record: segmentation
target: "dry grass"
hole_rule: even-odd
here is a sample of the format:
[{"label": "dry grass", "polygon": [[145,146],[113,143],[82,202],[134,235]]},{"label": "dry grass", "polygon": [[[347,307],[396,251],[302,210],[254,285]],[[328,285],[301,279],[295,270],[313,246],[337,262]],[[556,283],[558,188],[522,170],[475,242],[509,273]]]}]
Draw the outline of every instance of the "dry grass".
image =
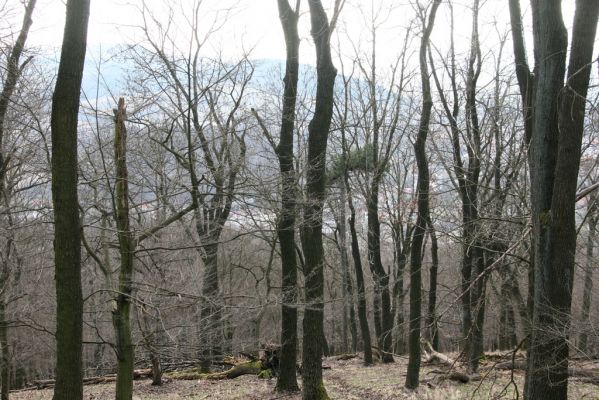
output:
[{"label": "dry grass", "polygon": [[[362,366],[359,359],[340,361],[328,360],[324,363],[332,368],[325,371],[325,385],[331,399],[350,400],[366,399],[451,400],[514,399],[518,398],[513,386],[510,382],[510,372],[491,370],[483,373],[483,380],[462,384],[439,379],[439,368],[434,366],[423,366],[421,373],[422,386],[418,391],[412,392],[403,388],[406,368],[406,358],[396,358],[396,363],[384,365],[380,364],[367,368]],[[135,381],[134,400],[173,400],[177,399],[198,400],[219,399],[242,400],[263,399],[300,400],[301,395],[284,395],[273,392],[275,380],[261,380],[255,376],[246,375],[233,380],[219,381],[171,381],[160,387],[152,387],[148,381]],[[599,387],[578,382],[573,379],[570,385],[569,398],[575,400],[599,400]],[[114,384],[104,384],[84,387],[84,399],[89,400],[112,399],[114,395]],[[14,400],[52,400],[52,390],[40,390],[14,393],[10,396]],[[519,387],[519,398],[522,399],[521,389],[523,382],[522,372],[515,372],[515,381]],[[488,371],[493,363],[490,362],[482,367]]]}]

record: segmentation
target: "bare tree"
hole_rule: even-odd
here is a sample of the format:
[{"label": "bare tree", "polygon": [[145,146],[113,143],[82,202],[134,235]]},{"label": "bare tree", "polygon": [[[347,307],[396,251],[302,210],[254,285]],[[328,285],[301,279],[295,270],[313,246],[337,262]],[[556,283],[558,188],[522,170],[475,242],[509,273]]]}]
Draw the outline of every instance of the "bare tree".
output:
[{"label": "bare tree", "polygon": [[[219,247],[224,227],[230,216],[239,182],[238,177],[245,160],[246,148],[245,138],[249,128],[245,121],[247,116],[242,112],[244,96],[253,73],[253,66],[245,57],[237,63],[230,64],[220,60],[211,60],[201,57],[201,50],[212,34],[220,28],[222,15],[215,15],[203,37],[199,31],[200,18],[203,11],[201,0],[193,3],[193,17],[189,19],[187,28],[191,33],[187,48],[181,48],[175,38],[172,16],[166,21],[169,28],[161,37],[155,37],[152,27],[162,27],[159,16],[152,14],[145,3],[142,10],[144,21],[143,30],[148,48],[141,46],[135,48],[135,61],[142,71],[151,77],[149,92],[157,87],[164,88],[162,95],[165,102],[157,107],[164,109],[168,123],[161,122],[162,129],[150,139],[161,145],[173,155],[179,165],[186,173],[189,182],[185,187],[191,199],[195,222],[194,227],[200,257],[205,268],[202,284],[202,295],[205,299],[201,314],[206,333],[205,345],[202,353],[203,369],[208,371],[213,357],[221,355],[223,324],[222,303],[219,297]],[[151,126],[157,126],[153,121],[144,121]],[[155,75],[157,69],[162,72]]]},{"label": "bare tree", "polygon": [[6,314],[8,285],[11,277],[11,266],[16,250],[14,240],[14,220],[11,214],[11,201],[15,187],[7,182],[7,171],[10,167],[14,167],[12,159],[15,151],[6,151],[7,116],[14,92],[17,87],[20,76],[32,58],[27,58],[21,61],[29,31],[32,24],[32,16],[37,0],[31,0],[26,3],[22,26],[18,36],[9,53],[6,69],[6,74],[2,83],[2,90],[0,94],[0,211],[4,226],[7,231],[6,242],[3,246],[2,257],[0,268],[0,376],[1,384],[0,399],[8,400],[10,387],[10,364],[8,344],[8,326]]},{"label": "bare tree", "polygon": [[298,24],[300,0],[296,2],[295,11],[286,0],[278,0],[279,14],[285,37],[287,51],[286,60],[286,69],[284,81],[283,108],[279,143],[275,150],[279,160],[281,175],[281,212],[277,228],[280,246],[282,269],[282,288],[283,294],[281,328],[281,347],[280,374],[277,380],[277,391],[299,391],[296,376],[297,342],[297,309],[295,304],[297,300],[297,264],[295,247],[296,187],[296,179],[294,167],[294,132],[299,68],[299,43]]},{"label": "bare tree", "polygon": [[[532,106],[532,126],[529,159],[531,175],[531,191],[534,280],[533,317],[526,378],[525,396],[529,399],[566,399],[568,384],[568,331],[570,320],[576,239],[574,206],[576,199],[576,185],[580,162],[583,127],[592,56],[599,12],[599,4],[595,1],[577,0],[569,62],[566,72],[568,39],[561,12],[561,1],[532,1],[535,66],[535,79]],[[512,29],[517,31],[514,49],[517,64],[521,69],[527,65],[521,61],[526,52],[519,34],[522,25],[518,2],[511,2]],[[524,106],[525,120],[527,119],[527,85],[526,79],[519,79]]]},{"label": "bare tree", "polygon": [[52,193],[55,221],[55,238],[54,242],[57,307],[57,318],[56,339],[57,347],[55,400],[70,400],[82,398],[82,321],[83,303],[81,285],[81,232],[78,206],[77,183],[78,176],[77,159],[77,130],[80,92],[85,56],[90,0],[68,0],[66,6],[67,11],[60,62],[52,104]]},{"label": "bare tree", "polygon": [[428,70],[427,51],[436,16],[441,0],[433,0],[429,7],[424,7],[419,3],[417,3],[418,10],[423,30],[420,45],[419,59],[422,88],[422,108],[418,132],[414,145],[414,150],[418,169],[417,192],[418,213],[412,240],[410,260],[410,326],[408,347],[409,351],[409,360],[405,386],[410,389],[416,389],[419,385],[419,377],[421,358],[420,344],[421,326],[422,279],[421,274],[423,243],[430,217],[429,204],[429,174],[426,150],[426,142],[428,134],[433,104]]},{"label": "bare tree", "polygon": [[[303,351],[302,356],[303,374],[303,400],[324,399],[328,398],[322,379],[322,368],[321,359],[323,352],[323,313],[324,279],[323,270],[322,215],[325,196],[326,174],[326,155],[328,136],[332,118],[334,98],[334,85],[337,72],[332,62],[330,45],[331,25],[320,0],[308,0],[311,18],[311,31],[316,48],[317,64],[317,88],[314,115],[309,125],[306,192],[306,203],[304,207],[304,217],[301,240],[305,261],[304,273],[305,279],[305,296],[306,306],[303,322]],[[337,13],[334,13],[332,21],[336,20]]]}]

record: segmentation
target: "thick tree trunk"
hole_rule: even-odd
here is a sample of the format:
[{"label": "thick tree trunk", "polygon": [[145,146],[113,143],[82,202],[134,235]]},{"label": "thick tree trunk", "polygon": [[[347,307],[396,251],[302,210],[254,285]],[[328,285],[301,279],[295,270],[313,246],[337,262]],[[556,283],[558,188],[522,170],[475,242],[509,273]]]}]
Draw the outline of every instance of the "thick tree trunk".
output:
[{"label": "thick tree trunk", "polygon": [[299,63],[299,42],[298,26],[299,10],[293,10],[287,0],[278,0],[279,14],[285,37],[286,49],[286,71],[284,81],[282,120],[279,145],[276,149],[279,160],[281,174],[281,214],[277,229],[281,251],[282,273],[282,287],[283,299],[282,306],[280,371],[277,381],[276,390],[281,391],[299,391],[296,375],[297,351],[297,263],[295,250],[296,184],[296,179],[294,167],[294,148],[293,144]]},{"label": "thick tree trunk", "polygon": [[204,330],[203,346],[200,365],[202,372],[206,373],[210,372],[213,359],[221,355],[222,335],[222,313],[220,301],[218,298],[219,292],[218,265],[218,241],[220,234],[214,238],[208,239],[212,242],[204,246],[204,255],[203,260],[205,269],[204,272],[202,289],[203,303],[200,313]]},{"label": "thick tree trunk", "polygon": [[55,277],[56,284],[57,316],[56,339],[57,343],[56,382],[54,393],[54,400],[74,400],[82,398],[82,322],[83,304],[81,284],[81,231],[77,190],[77,127],[81,84],[85,55],[90,2],[86,0],[67,0],[66,8],[67,12],[60,60],[52,102],[51,124],[52,138],[52,195],[55,221],[54,228]]},{"label": "thick tree trunk", "polygon": [[568,68],[568,84],[563,87],[567,47],[567,32],[561,15],[561,0],[534,0],[532,4],[533,16],[533,30],[537,68],[537,84],[534,102],[533,129],[530,154],[531,176],[531,193],[534,253],[534,307],[528,367],[526,377],[526,399],[567,399],[570,312],[576,242],[575,215],[576,186],[579,168],[586,99],[589,81],[593,48],[599,14],[599,3],[595,0],[578,0],[576,4],[570,60]]},{"label": "thick tree trunk", "polygon": [[[555,315],[565,311],[563,302],[570,303],[568,289],[559,291],[567,297],[559,302],[563,306],[557,309],[552,286],[557,289],[564,284],[570,285],[567,268],[562,271],[552,271],[551,265],[550,238],[551,198],[554,185],[554,174],[558,144],[558,97],[563,85],[567,45],[567,32],[561,16],[561,1],[553,0],[542,2],[537,0],[532,2],[533,8],[533,26],[535,57],[537,64],[536,95],[534,101],[533,131],[529,155],[531,174],[531,198],[533,233],[534,266],[533,319],[528,359],[525,396],[528,400],[545,399],[567,399],[567,369],[568,346],[563,335],[568,326],[562,325],[564,316]],[[551,284],[543,275],[549,276],[551,271],[553,280],[560,280]]]},{"label": "thick tree trunk", "polygon": [[128,173],[126,160],[127,142],[127,134],[125,125],[126,113],[124,99],[120,97],[115,118],[115,136],[114,140],[116,172],[115,193],[115,211],[119,245],[120,263],[118,289],[119,293],[112,311],[112,318],[116,339],[117,371],[116,400],[132,400],[134,360],[134,349],[131,334],[131,299],[133,276],[133,260],[134,242],[129,220],[129,202]]},{"label": "thick tree trunk", "polygon": [[433,105],[432,100],[427,60],[427,51],[434,23],[437,10],[442,0],[433,0],[428,17],[428,22],[422,16],[422,23],[424,31],[421,39],[419,57],[423,101],[418,133],[414,144],[414,148],[418,171],[417,192],[418,214],[412,240],[410,266],[410,327],[408,344],[409,350],[409,358],[405,386],[410,389],[416,389],[419,385],[419,377],[421,358],[420,339],[421,335],[422,295],[422,283],[421,270],[424,238],[429,218],[429,178],[428,163],[426,151],[426,144]]},{"label": "thick tree trunk", "polygon": [[304,208],[304,220],[302,240],[303,252],[305,256],[305,296],[306,306],[303,323],[303,343],[302,366],[303,389],[302,396],[304,400],[319,400],[328,398],[322,379],[322,366],[321,362],[322,352],[324,284],[322,229],[323,207],[325,196],[326,166],[326,151],[333,109],[335,76],[337,72],[332,62],[330,44],[330,28],[327,16],[320,0],[308,0],[311,18],[311,32],[316,46],[317,64],[317,80],[316,103],[313,117],[309,125],[306,192],[306,204]]}]

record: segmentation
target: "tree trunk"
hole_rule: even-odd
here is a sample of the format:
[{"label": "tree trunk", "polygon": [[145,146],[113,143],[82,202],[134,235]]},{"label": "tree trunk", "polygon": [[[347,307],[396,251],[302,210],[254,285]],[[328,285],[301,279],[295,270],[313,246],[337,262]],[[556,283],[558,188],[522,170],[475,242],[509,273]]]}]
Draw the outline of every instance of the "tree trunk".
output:
[{"label": "tree trunk", "polygon": [[501,277],[501,285],[499,293],[500,309],[500,316],[498,334],[498,350],[509,350],[514,348],[517,344],[517,333],[513,303],[511,299],[513,290],[512,285],[517,282],[511,282],[512,274],[508,266],[504,266],[500,271]]},{"label": "tree trunk", "polygon": [[67,0],[66,9],[66,18],[61,55],[52,102],[51,124],[52,138],[52,196],[55,220],[54,229],[55,274],[57,309],[56,342],[57,340],[56,383],[53,400],[74,400],[82,398],[82,322],[83,304],[81,284],[81,231],[77,190],[78,167],[77,154],[77,128],[81,83],[84,64],[89,14],[89,0]]},{"label": "tree trunk", "polygon": [[213,359],[221,354],[220,348],[222,340],[222,313],[219,299],[218,258],[218,240],[219,235],[214,238],[208,239],[211,243],[204,246],[205,255],[203,259],[205,269],[203,279],[202,291],[203,303],[200,313],[204,330],[204,336],[200,367],[203,373],[209,373]]},{"label": "tree trunk", "polygon": [[11,50],[7,61],[6,74],[2,84],[2,90],[0,93],[0,186],[0,192],[3,194],[5,187],[6,168],[5,161],[5,155],[3,151],[3,145],[5,133],[5,122],[11,100],[20,76],[23,69],[30,60],[28,59],[22,63],[20,61],[32,22],[32,14],[37,0],[29,0],[26,6],[22,26],[16,41]]},{"label": "tree trunk", "polygon": [[470,294],[471,298],[471,306],[473,317],[470,335],[470,351],[468,355],[469,370],[474,373],[478,371],[479,363],[481,357],[483,353],[483,334],[486,300],[486,285],[487,279],[485,272],[487,262],[483,250],[479,248],[475,266],[476,275],[472,278],[476,279],[474,283]]},{"label": "tree trunk", "polygon": [[[149,356],[152,368],[152,386],[158,386],[162,385],[162,369],[160,355],[156,349],[155,328],[152,326],[150,317],[148,316],[148,312],[144,305],[145,301],[141,298],[140,305],[137,309],[137,319],[142,338],[142,342]],[[141,312],[141,318],[139,317]]]},{"label": "tree trunk", "polygon": [[463,218],[465,229],[465,251],[463,293],[464,303],[468,302],[468,311],[463,313],[465,319],[463,332],[466,343],[465,352],[471,372],[476,372],[483,352],[483,327],[485,307],[485,297],[486,278],[484,277],[485,263],[482,241],[481,223],[479,219],[479,181],[481,158],[481,136],[477,105],[477,84],[481,69],[481,56],[478,24],[480,1],[476,0],[473,2],[471,43],[466,82],[466,124],[468,136],[467,144],[468,154],[468,167],[466,171],[462,197],[464,212]]},{"label": "tree trunk", "polygon": [[356,279],[358,299],[358,316],[364,349],[364,364],[368,366],[373,364],[372,349],[371,339],[367,316],[367,309],[365,291],[365,287],[362,264],[360,254],[358,238],[356,230],[356,214],[351,195],[349,191],[349,184],[346,173],[345,183],[348,195],[347,197],[350,213],[349,222],[351,241],[352,255],[356,275]]},{"label": "tree trunk", "polygon": [[6,303],[2,300],[0,304],[0,377],[2,385],[0,399],[5,400],[9,400],[10,382],[10,363],[8,337],[8,329],[6,317]]},{"label": "tree trunk", "polygon": [[134,242],[129,220],[129,199],[128,174],[126,158],[127,144],[127,134],[125,125],[126,111],[124,99],[120,97],[115,118],[115,136],[114,140],[116,172],[115,193],[115,216],[118,233],[120,260],[118,294],[112,314],[112,318],[116,339],[117,371],[116,400],[132,400],[134,360],[134,349],[131,334],[131,320],[130,316],[133,275],[133,260]]},{"label": "tree trunk", "polygon": [[561,0],[534,0],[532,4],[533,16],[533,30],[537,76],[534,104],[533,129],[529,158],[531,173],[531,193],[534,257],[534,292],[533,319],[525,393],[526,399],[567,399],[569,341],[568,336],[576,243],[575,214],[576,187],[579,168],[586,99],[589,81],[593,48],[599,14],[599,3],[594,0],[577,0],[568,73],[568,85],[564,88],[564,80],[567,49],[567,32],[561,15]]},{"label": "tree trunk", "polygon": [[286,58],[286,71],[284,81],[282,120],[279,145],[276,150],[279,161],[281,176],[281,214],[277,229],[280,245],[282,269],[282,287],[283,299],[282,303],[280,372],[277,381],[276,391],[299,391],[296,375],[297,349],[297,265],[295,249],[296,185],[296,176],[294,168],[294,147],[293,143],[299,62],[299,39],[298,28],[299,10],[293,10],[287,0],[278,0],[279,15],[284,33],[287,53]]},{"label": "tree trunk", "polygon": [[375,334],[378,348],[381,349],[379,340],[382,336],[382,318],[381,293],[382,293],[381,289],[380,284],[376,276],[373,276],[374,280],[373,291],[372,295],[373,315]]},{"label": "tree trunk", "polygon": [[402,242],[400,230],[404,228],[400,226],[395,226],[393,235],[396,269],[394,286],[393,287],[393,295],[395,303],[394,309],[392,314],[397,320],[395,325],[396,329],[394,347],[396,354],[404,354],[406,351],[406,345],[404,335],[405,330],[404,323],[404,299],[405,295],[404,286],[404,273],[407,262],[407,256],[411,233],[409,227],[406,231],[406,239]]},{"label": "tree trunk", "polygon": [[150,359],[152,366],[152,385],[154,386],[158,386],[162,385],[162,369],[160,359],[158,356],[155,352],[151,352],[150,355]]},{"label": "tree trunk", "polygon": [[[20,61],[32,22],[32,15],[37,0],[29,0],[26,6],[22,26],[16,41],[11,50],[8,58],[5,77],[2,83],[2,90],[0,94],[0,202],[3,216],[7,217],[10,231],[12,223],[9,204],[12,191],[8,190],[6,186],[6,175],[9,159],[4,153],[5,123],[10,103],[21,73],[30,59],[22,63]],[[3,293],[0,300],[0,377],[1,381],[0,398],[4,400],[8,400],[10,388],[10,362],[8,344],[8,328],[6,318],[6,304]],[[7,249],[3,263],[3,269],[1,273],[0,291],[5,292],[9,283],[10,273],[9,255],[12,244],[12,237],[6,237]]]},{"label": "tree trunk", "polygon": [[596,196],[594,196],[590,199],[591,203],[589,210],[588,224],[589,230],[586,248],[586,268],[584,281],[583,300],[581,314],[581,329],[578,346],[581,352],[586,353],[588,350],[588,333],[591,329],[590,313],[593,284],[593,270],[595,266],[594,253],[594,247],[596,239],[597,225],[597,213]]},{"label": "tree trunk", "polygon": [[[509,6],[511,29],[515,63],[515,70],[522,102],[522,114],[524,122],[525,134],[525,140],[530,166],[531,154],[531,149],[530,145],[533,132],[533,110],[536,87],[536,81],[535,76],[530,69],[524,39],[524,32],[520,4],[520,0],[509,0]],[[527,316],[527,335],[531,335],[532,331],[532,324],[534,297],[535,251],[534,238],[531,238],[529,257],[530,257],[528,268],[528,285],[526,306]],[[528,393],[528,378],[524,386],[524,393]],[[530,169],[530,180],[532,181],[532,169]],[[531,361],[531,357],[527,356],[527,361]],[[531,346],[527,345],[527,352]]]},{"label": "tree trunk", "polygon": [[440,351],[439,344],[438,322],[436,313],[437,291],[437,280],[439,260],[438,259],[438,245],[436,233],[432,221],[429,216],[428,226],[429,224],[429,234],[431,238],[431,255],[432,261],[430,269],[429,291],[427,317],[426,319],[427,337],[435,351]]},{"label": "tree trunk", "polygon": [[305,258],[305,296],[306,306],[303,323],[303,352],[302,356],[303,400],[328,399],[322,379],[322,367],[321,363],[322,351],[324,285],[322,229],[323,207],[325,195],[326,167],[326,151],[333,109],[336,70],[332,62],[330,44],[330,28],[327,16],[320,0],[308,0],[311,18],[311,32],[316,46],[317,66],[317,79],[316,102],[313,119],[309,123],[306,193],[307,200],[304,210],[304,219],[302,245]]},{"label": "tree trunk", "polygon": [[[391,305],[389,289],[389,276],[382,264],[380,246],[380,222],[378,216],[379,181],[383,174],[376,168],[374,174],[373,181],[371,186],[367,203],[368,229],[367,241],[368,245],[368,258],[371,271],[375,282],[373,296],[375,327],[375,331],[377,335],[378,345],[381,352],[381,359],[383,363],[393,362],[392,349],[392,343],[393,317],[391,313]],[[373,153],[373,164],[378,165],[378,144],[376,138]],[[375,134],[375,139],[378,135],[379,134]]]},{"label": "tree trunk", "polygon": [[442,0],[433,0],[427,23],[423,14],[422,18],[423,34],[421,39],[419,56],[423,101],[418,133],[414,144],[414,148],[418,171],[417,192],[418,214],[412,240],[410,266],[410,305],[409,357],[405,386],[410,389],[416,389],[419,385],[419,376],[421,360],[420,340],[421,330],[422,281],[421,270],[424,238],[429,218],[429,178],[428,163],[426,151],[426,144],[433,105],[432,101],[427,59],[427,52],[437,10]]},{"label": "tree trunk", "polygon": [[[357,326],[354,305],[354,290],[349,267],[349,260],[348,256],[346,211],[347,193],[345,182],[340,187],[339,215],[336,223],[339,229],[339,247],[341,262],[343,280],[342,284],[343,290],[343,298],[344,310],[343,314],[344,322],[343,330],[344,352],[349,353],[347,333],[349,323],[349,330],[351,334],[351,352],[355,353],[357,350]],[[346,319],[349,313],[349,321]]]}]

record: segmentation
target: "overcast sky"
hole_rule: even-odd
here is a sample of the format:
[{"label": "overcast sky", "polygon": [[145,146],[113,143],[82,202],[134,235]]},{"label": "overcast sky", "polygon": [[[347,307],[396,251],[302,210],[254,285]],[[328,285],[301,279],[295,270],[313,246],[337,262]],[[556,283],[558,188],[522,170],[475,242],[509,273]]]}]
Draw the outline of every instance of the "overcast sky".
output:
[{"label": "overcast sky", "polygon": [[[222,50],[225,55],[232,57],[252,48],[252,58],[284,58],[284,43],[278,17],[276,0],[203,0],[204,23],[209,23],[216,11],[231,6],[233,10],[226,25],[209,42],[208,51]],[[368,36],[365,25],[373,10],[381,9],[378,19],[382,27],[379,37],[379,55],[383,63],[391,61],[399,52],[405,30],[413,13],[409,0],[348,0],[338,30],[344,53],[353,53],[354,46],[368,46],[365,40]],[[91,0],[92,6],[89,29],[89,42],[91,49],[101,44],[104,49],[117,44],[137,40],[140,31],[134,27],[141,25],[140,6],[142,0]],[[35,12],[33,29],[30,38],[30,44],[37,46],[58,47],[61,42],[65,8],[63,0],[38,0],[38,6]],[[481,15],[481,38],[489,46],[497,42],[498,34],[505,32],[508,27],[507,0],[483,0]],[[465,5],[470,4],[469,0],[455,0],[456,40],[466,46],[470,32],[470,15]],[[301,56],[303,63],[313,63],[314,53],[309,36],[309,17],[307,13],[307,0],[302,1],[301,33],[302,39]],[[447,38],[448,29],[447,6],[442,6],[435,28],[434,40],[441,42]],[[146,0],[146,4],[160,17],[166,17],[163,8],[167,0]],[[567,25],[571,24],[574,0],[564,0],[564,18]],[[189,13],[194,0],[169,0],[189,5]],[[528,0],[522,0],[523,10],[528,11]],[[332,0],[324,0],[325,7],[332,5]]]}]

